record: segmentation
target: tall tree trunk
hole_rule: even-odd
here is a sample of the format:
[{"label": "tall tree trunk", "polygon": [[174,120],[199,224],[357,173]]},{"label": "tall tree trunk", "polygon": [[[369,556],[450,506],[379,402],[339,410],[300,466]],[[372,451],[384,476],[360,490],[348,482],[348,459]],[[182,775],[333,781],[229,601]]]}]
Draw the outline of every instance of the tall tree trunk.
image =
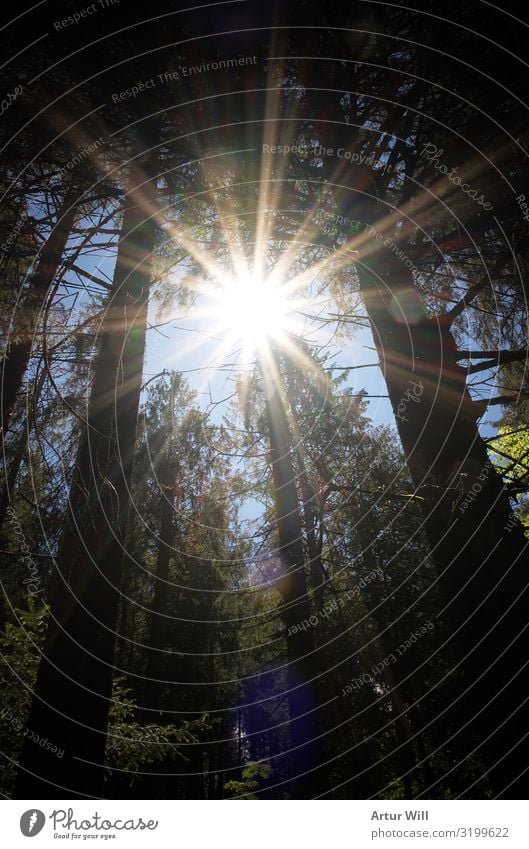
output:
[{"label": "tall tree trunk", "polygon": [[[40,395],[45,378],[45,372],[43,371],[35,385],[33,393],[34,403],[21,425],[17,441],[12,451],[8,470],[6,467],[5,483],[0,490],[0,533],[3,528],[8,509],[11,503],[13,494],[23,461],[28,449],[28,442],[30,430],[34,423],[36,403]],[[0,630],[4,630],[5,624],[9,619],[3,595],[0,599]],[[2,567],[0,572],[12,574],[10,566]]]},{"label": "tall tree trunk", "polygon": [[11,460],[5,476],[5,483],[0,492],[0,530],[3,526],[8,508],[11,502],[14,489],[27,448],[28,444],[28,416],[24,421],[13,452],[11,456]]},{"label": "tall tree trunk", "polygon": [[283,572],[279,587],[284,603],[283,616],[287,631],[287,647],[288,665],[287,674],[290,721],[292,774],[289,789],[294,798],[311,798],[316,792],[314,771],[318,765],[317,750],[318,708],[316,675],[318,670],[314,660],[314,635],[309,623],[311,613],[306,578],[301,519],[291,452],[292,441],[280,386],[279,355],[272,349],[269,365],[265,364],[263,369],[266,389],[266,412],[277,526]]},{"label": "tall tree trunk", "polygon": [[442,724],[451,716],[459,733],[447,747],[463,768],[472,743],[477,744],[488,774],[470,788],[463,783],[460,792],[470,798],[482,796],[489,784],[494,796],[518,798],[525,786],[525,774],[529,760],[528,711],[521,672],[529,660],[529,643],[527,639],[528,575],[524,561],[528,546],[520,524],[513,519],[509,499],[501,479],[491,465],[476,423],[484,408],[472,400],[466,385],[467,370],[457,364],[458,353],[448,318],[427,318],[410,275],[395,258],[385,257],[360,270],[361,286],[404,452],[424,518],[424,522],[446,604],[438,614],[448,627],[455,668],[451,683],[452,705]]},{"label": "tall tree trunk", "polygon": [[27,726],[64,752],[61,757],[25,738],[16,787],[17,798],[39,798],[100,796],[102,788],[107,721],[112,684],[114,647],[137,420],[142,374],[152,253],[156,235],[153,155],[144,156],[146,175],[135,169],[131,172],[111,296],[102,326],[101,343],[87,415],[86,429],[82,437],[70,497],[66,525],[56,562],[56,571],[49,599],[50,619]]},{"label": "tall tree trunk", "polygon": [[72,192],[67,192],[61,205],[57,211],[57,221],[40,253],[36,269],[30,280],[30,289],[18,308],[20,318],[13,330],[15,341],[8,343],[2,371],[1,396],[1,411],[0,434],[3,441],[8,429],[18,393],[21,388],[28,365],[32,348],[32,335],[36,328],[41,310],[60,267],[68,238],[73,228],[77,212],[77,207]]},{"label": "tall tree trunk", "polygon": [[[151,612],[149,643],[149,652],[146,672],[144,694],[144,708],[160,710],[161,694],[161,681],[164,665],[164,657],[163,650],[165,643],[164,636],[166,632],[166,619],[168,595],[169,565],[175,529],[174,520],[174,505],[176,494],[176,487],[164,487],[165,491],[162,495],[161,512],[161,524],[155,575],[155,589]],[[153,715],[149,709],[147,721],[153,722]]]},{"label": "tall tree trunk", "polygon": [[[329,582],[324,570],[322,559],[323,538],[318,529],[318,524],[321,520],[321,511],[319,503],[319,498],[307,469],[301,446],[298,444],[295,449],[295,453],[299,470],[299,483],[303,505],[303,523],[305,527],[307,553],[309,561],[310,586],[316,611],[320,611],[324,601],[325,587]],[[315,510],[318,510],[318,517]]]},{"label": "tall tree trunk", "polygon": [[20,430],[19,436],[11,456],[11,460],[5,478],[5,483],[0,490],[0,530],[3,526],[7,510],[12,500],[12,497],[18,476],[26,453],[28,448],[28,442],[30,430],[34,423],[36,406],[43,386],[46,374],[43,370],[35,385],[33,392],[33,404],[31,409],[26,416]]}]

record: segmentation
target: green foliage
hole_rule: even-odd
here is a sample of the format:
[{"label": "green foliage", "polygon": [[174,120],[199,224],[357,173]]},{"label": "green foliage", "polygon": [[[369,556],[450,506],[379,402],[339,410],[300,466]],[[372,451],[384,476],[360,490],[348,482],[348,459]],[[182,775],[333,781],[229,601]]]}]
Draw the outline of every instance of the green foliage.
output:
[{"label": "green foliage", "polygon": [[3,768],[0,772],[0,792],[8,797],[13,785],[18,754],[24,740],[25,718],[29,710],[32,689],[35,681],[40,656],[39,651],[43,640],[46,627],[47,607],[37,607],[30,597],[29,602],[29,610],[15,610],[16,623],[7,623],[0,637],[0,653],[3,661],[0,667],[0,689],[2,693],[2,709],[0,713],[0,750],[4,756]]},{"label": "green foliage", "polygon": [[[46,627],[47,607],[36,608],[31,598],[29,611],[16,610],[17,623],[7,623],[4,631],[0,638],[0,650],[3,661],[0,667],[0,686],[2,693],[2,710],[0,714],[0,749],[5,757],[0,784],[0,792],[7,796],[11,795],[19,752],[22,746],[33,686],[36,678],[39,658]],[[198,742],[199,736],[210,728],[207,717],[185,722],[178,728],[174,725],[140,724],[134,720],[136,705],[131,696],[131,690],[125,686],[125,679],[121,677],[115,680],[110,710],[106,759],[109,775],[114,767],[132,773],[143,770],[168,758],[187,760],[178,746]]]},{"label": "green foliage", "polygon": [[28,709],[29,705],[32,685],[35,679],[39,660],[38,650],[42,643],[46,627],[47,607],[37,607],[30,597],[29,602],[29,610],[15,610],[17,623],[6,623],[5,629],[0,638],[0,647],[3,663],[0,669],[0,685],[2,692],[3,706],[13,713],[22,714]]},{"label": "green foliage", "polygon": [[162,762],[167,758],[187,760],[178,747],[179,745],[197,743],[199,739],[199,733],[208,730],[210,726],[205,715],[198,720],[184,722],[179,728],[172,724],[160,725],[154,723],[140,724],[134,720],[136,705],[131,696],[131,690],[125,686],[125,679],[119,676],[114,682],[112,701],[109,716],[109,728],[106,752],[106,763],[110,774],[114,767],[133,773]]},{"label": "green foliage", "polygon": [[529,535],[529,428],[522,426],[515,428],[503,426],[499,428],[498,437],[489,443],[491,451],[491,460],[509,488],[511,497],[515,498],[517,503],[515,511],[525,529],[526,535]]},{"label": "green foliage", "polygon": [[496,467],[507,482],[513,483],[525,490],[529,489],[529,428],[523,427],[513,430],[512,428],[503,426],[499,430],[497,438],[489,443],[492,450],[492,459]]},{"label": "green foliage", "polygon": [[241,780],[232,780],[225,783],[223,788],[226,792],[231,794],[229,798],[236,799],[253,800],[257,800],[258,796],[253,791],[259,789],[261,780],[266,781],[272,775],[273,770],[270,765],[263,763],[255,763],[251,762],[243,768]]}]

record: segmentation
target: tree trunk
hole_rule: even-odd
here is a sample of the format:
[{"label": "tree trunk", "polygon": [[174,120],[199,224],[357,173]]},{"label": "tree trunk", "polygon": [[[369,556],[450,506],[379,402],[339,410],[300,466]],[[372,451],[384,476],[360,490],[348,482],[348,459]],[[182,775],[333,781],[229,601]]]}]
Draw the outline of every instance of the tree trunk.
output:
[{"label": "tree trunk", "polygon": [[28,448],[28,443],[30,430],[34,423],[34,415],[38,400],[40,396],[46,375],[43,370],[35,385],[33,393],[33,403],[31,408],[25,418],[20,430],[19,436],[16,445],[13,450],[9,467],[5,476],[5,484],[0,491],[0,530],[3,526],[8,508],[12,500],[12,497],[24,458]]},{"label": "tree trunk", "polygon": [[297,446],[295,450],[299,471],[299,483],[303,504],[303,523],[305,527],[307,553],[309,560],[309,567],[310,583],[315,610],[320,612],[324,601],[325,587],[328,582],[324,570],[322,560],[322,549],[323,541],[321,533],[317,534],[318,522],[322,520],[320,515],[316,516],[316,506],[320,514],[319,499],[307,469],[301,446]]},{"label": "tree trunk", "polygon": [[163,651],[165,644],[164,636],[166,632],[166,619],[168,594],[169,564],[174,534],[174,502],[176,494],[176,487],[169,488],[162,494],[160,535],[157,556],[155,579],[155,591],[151,611],[149,643],[150,648],[146,671],[144,697],[144,708],[149,710],[147,721],[152,722],[154,718],[150,710],[161,710],[161,681],[164,665],[164,655]]},{"label": "tree trunk", "polygon": [[8,508],[11,502],[14,489],[27,449],[28,441],[28,417],[26,417],[21,428],[20,434],[13,452],[7,473],[5,476],[5,483],[0,492],[0,529],[3,528],[4,522]]},{"label": "tree trunk", "polygon": [[266,392],[266,413],[270,450],[270,456],[282,571],[279,587],[284,603],[283,616],[286,628],[288,665],[287,674],[291,743],[291,778],[288,789],[294,798],[311,798],[316,792],[314,771],[318,765],[317,753],[318,703],[316,691],[317,666],[314,661],[314,635],[309,620],[311,615],[305,569],[301,520],[291,453],[291,438],[283,399],[279,386],[279,357],[272,351],[269,372],[264,367]]},{"label": "tree trunk", "polygon": [[529,761],[527,730],[528,710],[524,703],[522,670],[529,660],[529,644],[523,632],[527,627],[527,571],[523,561],[528,545],[520,524],[514,518],[502,480],[492,467],[476,421],[484,409],[473,401],[466,386],[467,370],[457,365],[458,354],[448,319],[427,317],[413,285],[412,277],[398,260],[381,259],[359,270],[362,290],[406,459],[414,483],[446,605],[438,614],[447,627],[454,666],[450,688],[452,703],[441,724],[452,718],[458,736],[446,746],[463,769],[470,750],[477,742],[487,773],[471,788],[465,778],[459,792],[469,798],[480,797],[490,788],[494,796],[518,799],[526,783],[522,777]]},{"label": "tree trunk", "polygon": [[60,267],[67,241],[74,224],[77,210],[72,193],[67,193],[57,213],[57,221],[40,253],[36,269],[30,280],[30,289],[19,307],[19,327],[15,326],[13,333],[15,341],[8,344],[2,372],[1,409],[0,436],[4,440],[14,409],[17,396],[21,388],[28,365],[32,348],[32,336],[35,331],[43,305]]},{"label": "tree trunk", "polygon": [[[69,502],[69,508],[49,600],[50,619],[27,726],[64,752],[61,756],[25,738],[16,788],[17,798],[98,797],[102,789],[107,720],[112,685],[115,636],[140,391],[141,387],[152,254],[156,235],[154,189],[152,182],[140,187],[146,176],[135,169],[131,174],[111,295],[101,331],[101,346],[88,408],[86,429],[82,437]],[[152,154],[145,167],[152,181]]]}]

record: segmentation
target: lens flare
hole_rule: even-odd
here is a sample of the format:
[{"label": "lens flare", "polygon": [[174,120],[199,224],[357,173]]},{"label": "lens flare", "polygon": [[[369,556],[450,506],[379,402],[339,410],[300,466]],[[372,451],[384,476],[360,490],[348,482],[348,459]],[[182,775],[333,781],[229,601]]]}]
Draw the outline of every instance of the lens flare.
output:
[{"label": "lens flare", "polygon": [[218,321],[221,331],[229,332],[247,344],[258,346],[264,343],[267,338],[275,337],[288,330],[288,303],[285,291],[270,278],[262,278],[253,274],[244,278],[228,280],[216,293],[215,299],[218,305]]}]

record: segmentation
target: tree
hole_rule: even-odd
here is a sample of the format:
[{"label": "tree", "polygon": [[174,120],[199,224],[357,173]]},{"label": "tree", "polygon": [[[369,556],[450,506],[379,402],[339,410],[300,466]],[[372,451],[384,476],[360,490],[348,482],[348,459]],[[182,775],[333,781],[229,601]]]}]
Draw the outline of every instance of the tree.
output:
[{"label": "tree", "polygon": [[50,619],[28,722],[39,733],[57,741],[66,754],[61,763],[44,751],[24,745],[17,785],[17,796],[54,795],[60,786],[74,795],[93,795],[95,788],[102,787],[106,728],[111,694],[114,635],[120,591],[122,562],[142,374],[151,260],[156,238],[156,208],[152,184],[156,170],[149,143],[140,158],[141,166],[131,169],[112,289],[101,329],[101,346],[68,505],[68,517],[56,563],[56,573],[49,600]]},{"label": "tree", "polygon": [[[467,357],[459,345],[454,323],[482,292],[485,284],[476,278],[453,306],[435,312],[430,283],[449,249],[441,237],[453,236],[452,214],[465,233],[462,243],[468,253],[477,242],[482,246],[491,235],[491,223],[480,206],[450,189],[449,204],[430,209],[428,199],[414,190],[427,168],[419,153],[422,140],[443,151],[447,171],[462,152],[458,137],[453,143],[451,128],[467,121],[465,138],[475,139],[479,150],[491,135],[490,123],[478,117],[468,130],[468,105],[441,97],[432,108],[437,83],[461,96],[476,80],[453,82],[451,67],[438,74],[430,88],[424,88],[424,58],[420,51],[408,48],[399,54],[393,42],[373,40],[373,51],[386,57],[388,70],[361,71],[351,68],[347,82],[338,63],[331,67],[326,78],[337,86],[336,74],[340,74],[340,93],[330,126],[313,118],[314,136],[332,151],[352,149],[369,161],[376,154],[379,163],[332,173],[332,162],[318,154],[318,146],[302,167],[309,179],[325,180],[329,195],[334,192],[334,219],[361,221],[362,230],[355,238],[340,238],[336,250],[357,249],[358,285],[362,293],[407,462],[444,592],[446,607],[444,615],[451,630],[452,662],[459,670],[472,659],[473,681],[460,677],[446,700],[455,725],[469,734],[463,742],[463,731],[451,744],[456,770],[474,745],[487,763],[481,792],[492,786],[494,795],[518,795],[526,754],[515,716],[524,714],[518,679],[527,660],[523,642],[527,582],[522,564],[527,543],[519,526],[508,526],[511,508],[501,480],[493,469],[477,424],[487,405],[473,399],[466,382],[468,369],[458,364]],[[424,34],[421,20],[397,10],[388,30],[395,24],[406,45],[413,35]],[[321,77],[313,96],[308,79],[305,98],[315,116],[322,107]],[[482,353],[483,369],[514,356],[495,351]],[[459,792],[475,794],[480,786],[462,774]],[[503,127],[516,121],[515,105],[511,101],[502,113]],[[376,97],[376,83],[392,93],[391,109]],[[430,106],[440,124],[433,127],[419,120],[422,112]],[[504,204],[504,191],[492,182],[489,190]],[[442,256],[431,262],[432,242]],[[510,646],[499,659],[495,646]],[[401,76],[401,69],[414,75],[409,83]],[[525,357],[524,344],[516,356]]]},{"label": "tree", "polygon": [[22,299],[22,303],[18,309],[18,321],[10,334],[11,338],[3,359],[2,388],[2,439],[9,426],[10,418],[28,366],[32,347],[32,334],[39,322],[41,311],[47,296],[56,278],[63,256],[68,238],[73,227],[77,213],[76,194],[66,193],[63,202],[56,214],[56,221],[45,244],[41,250],[37,265],[29,281],[29,290]]},{"label": "tree", "polygon": [[[7,720],[1,731],[11,765],[5,789],[9,794],[20,746],[19,797],[256,798],[452,798],[520,796],[527,764],[527,711],[520,682],[526,662],[526,512],[527,215],[520,195],[529,175],[520,66],[523,30],[512,17],[491,4],[426,1],[420,8],[357,3],[344,10],[309,0],[291,7],[223,3],[194,10],[168,0],[152,19],[111,7],[26,49],[28,25],[50,26],[42,6],[13,21],[4,89],[18,91],[2,121],[2,308],[16,320],[3,363],[9,428],[3,443],[6,486],[0,496],[2,583],[5,595],[2,647],[16,674],[2,673],[9,714],[29,709],[25,736]],[[203,309],[236,282],[247,276],[285,294],[280,331],[217,324]],[[378,398],[395,427],[370,421],[370,398]],[[386,388],[362,390],[357,382],[378,370]],[[75,214],[64,231],[57,220],[72,198]],[[357,345],[373,348],[369,362],[356,362]],[[509,408],[493,426],[492,407]]]},{"label": "tree", "polygon": [[270,448],[270,460],[280,558],[282,565],[278,588],[283,600],[283,615],[286,629],[288,698],[290,722],[292,772],[291,776],[292,792],[299,798],[306,798],[314,793],[315,781],[314,771],[317,767],[318,707],[316,695],[317,664],[314,655],[315,649],[312,630],[302,627],[302,623],[309,620],[311,614],[307,582],[301,518],[292,457],[292,442],[286,410],[287,399],[283,389],[281,357],[272,342],[268,353],[263,354],[261,365],[266,397],[265,411],[267,432]]}]

